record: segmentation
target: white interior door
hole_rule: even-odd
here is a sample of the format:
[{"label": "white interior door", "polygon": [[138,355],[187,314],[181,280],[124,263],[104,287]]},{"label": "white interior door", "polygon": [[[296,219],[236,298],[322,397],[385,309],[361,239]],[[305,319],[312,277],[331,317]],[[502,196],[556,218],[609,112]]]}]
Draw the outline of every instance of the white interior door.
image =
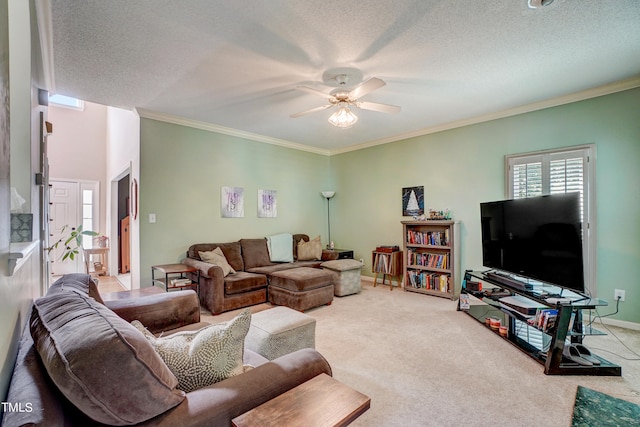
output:
[{"label": "white interior door", "polygon": [[[50,203],[50,244],[54,243],[64,236],[64,238],[68,237],[70,231],[69,227],[75,227],[81,223],[79,216],[79,208],[78,197],[79,187],[77,182],[73,182],[57,181],[51,180]],[[60,244],[56,250],[52,251],[50,255],[51,267],[50,271],[52,275],[59,275],[79,272],[83,271],[82,255],[72,260],[68,259],[63,262],[62,259],[64,245]],[[67,226],[63,234],[62,230],[65,226]]]}]

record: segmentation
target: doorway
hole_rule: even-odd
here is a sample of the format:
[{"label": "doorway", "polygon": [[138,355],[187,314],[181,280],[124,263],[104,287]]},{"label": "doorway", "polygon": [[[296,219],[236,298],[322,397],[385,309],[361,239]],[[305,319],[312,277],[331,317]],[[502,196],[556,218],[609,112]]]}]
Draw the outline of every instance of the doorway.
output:
[{"label": "doorway", "polygon": [[117,184],[118,191],[117,196],[117,201],[118,237],[118,246],[119,250],[118,265],[118,273],[122,275],[130,273],[130,264],[131,260],[130,251],[130,225],[129,221],[130,209],[130,175],[128,174],[120,179]]},{"label": "doorway", "polygon": [[[97,181],[71,181],[50,179],[49,216],[50,222],[49,233],[50,231],[49,241],[51,245],[60,240],[64,242],[72,228],[82,225],[84,230],[98,231],[99,227],[99,186]],[[57,248],[52,251],[49,257],[51,275],[57,276],[70,273],[76,273],[84,271],[84,265],[82,253],[72,259],[62,260],[64,249],[64,244],[59,244]],[[83,236],[82,247],[87,248],[93,248],[93,240],[91,236]]]}]

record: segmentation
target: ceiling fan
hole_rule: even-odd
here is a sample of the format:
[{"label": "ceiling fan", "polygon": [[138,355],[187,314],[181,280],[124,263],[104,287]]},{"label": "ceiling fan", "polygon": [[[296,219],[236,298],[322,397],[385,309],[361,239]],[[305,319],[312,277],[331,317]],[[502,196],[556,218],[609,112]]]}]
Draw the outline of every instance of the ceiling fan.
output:
[{"label": "ceiling fan", "polygon": [[328,104],[313,108],[308,110],[293,114],[289,117],[296,118],[308,114],[327,109],[336,106],[341,107],[329,118],[329,122],[336,127],[345,128],[351,127],[357,122],[358,118],[349,108],[350,105],[362,109],[387,113],[398,113],[401,109],[399,106],[358,100],[362,97],[373,91],[387,85],[384,81],[375,77],[370,78],[364,82],[352,89],[345,89],[349,79],[349,74],[340,74],[333,77],[339,86],[328,94],[324,92],[307,86],[297,86],[298,90],[313,94],[327,99]]}]

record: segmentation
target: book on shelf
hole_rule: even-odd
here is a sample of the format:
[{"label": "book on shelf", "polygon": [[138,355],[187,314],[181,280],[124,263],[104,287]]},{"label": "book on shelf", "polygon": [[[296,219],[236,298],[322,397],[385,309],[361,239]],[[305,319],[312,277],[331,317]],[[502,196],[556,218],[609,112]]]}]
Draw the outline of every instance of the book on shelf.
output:
[{"label": "book on shelf", "polygon": [[449,229],[442,231],[433,231],[423,232],[411,230],[407,230],[407,243],[412,244],[417,244],[437,246],[450,246],[449,233]]},{"label": "book on shelf", "polygon": [[544,332],[551,330],[554,326],[556,322],[558,314],[558,309],[539,309],[536,313],[535,317],[528,323]]},{"label": "book on shelf", "polygon": [[410,270],[407,274],[410,286],[414,287],[414,288],[431,290],[448,293],[450,289],[450,277],[446,274],[433,273]]},{"label": "book on shelf", "polygon": [[419,252],[408,249],[407,252],[407,257],[408,265],[415,265],[434,268],[443,269],[449,269],[449,254],[434,254],[426,252]]},{"label": "book on shelf", "polygon": [[172,278],[174,279],[170,279],[170,286],[175,287],[183,286],[188,285],[192,283],[191,279],[185,278]]},{"label": "book on shelf", "polygon": [[470,304],[469,295],[464,293],[460,295],[459,300],[459,308],[462,310],[469,310],[470,308]]}]

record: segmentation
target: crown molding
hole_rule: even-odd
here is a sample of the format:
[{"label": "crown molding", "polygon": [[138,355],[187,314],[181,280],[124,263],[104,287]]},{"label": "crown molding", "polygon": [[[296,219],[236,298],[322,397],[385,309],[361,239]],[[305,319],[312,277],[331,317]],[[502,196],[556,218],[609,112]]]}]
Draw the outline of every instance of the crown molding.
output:
[{"label": "crown molding", "polygon": [[326,150],[297,143],[238,130],[208,123],[142,109],[136,109],[140,117],[155,120],[176,124],[251,140],[298,150],[329,156],[340,154],[421,136],[499,119],[563,105],[640,87],[640,77],[632,78],[578,92],[496,112],[447,123],[389,137],[335,150]]},{"label": "crown molding", "polygon": [[140,117],[160,121],[218,133],[241,138],[283,147],[328,156],[330,151],[289,141],[238,130],[195,120],[193,120],[143,109],[137,108],[136,110]]},{"label": "crown molding", "polygon": [[51,94],[55,94],[55,81],[53,51],[53,34],[52,25],[51,0],[41,0],[35,2],[35,7],[39,38],[41,53],[41,64],[44,89],[48,90]]},{"label": "crown molding", "polygon": [[640,77],[636,77],[566,95],[521,106],[501,111],[443,124],[406,133],[387,138],[372,141],[340,149],[331,150],[329,155],[334,155],[358,150],[425,135],[508,117],[572,103],[640,87]]}]

